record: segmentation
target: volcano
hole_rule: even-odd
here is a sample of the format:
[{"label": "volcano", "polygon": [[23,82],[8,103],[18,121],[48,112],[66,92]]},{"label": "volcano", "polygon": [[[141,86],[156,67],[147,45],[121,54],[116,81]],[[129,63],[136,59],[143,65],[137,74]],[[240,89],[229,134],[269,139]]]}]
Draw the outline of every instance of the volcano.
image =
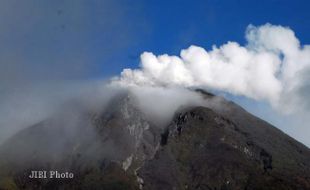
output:
[{"label": "volcano", "polygon": [[[217,99],[215,104],[208,106],[184,106],[179,108],[167,125],[162,126],[158,122],[150,121],[134,102],[134,96],[128,92],[121,93],[111,99],[106,107],[100,111],[86,110],[80,111],[78,102],[71,103],[60,113],[39,123],[28,127],[13,136],[0,146],[0,189],[111,189],[180,190],[193,189],[197,190],[252,189],[310,189],[310,149],[298,142],[270,124],[252,115],[235,103],[216,96],[203,90],[194,90],[206,101]],[[45,178],[29,178],[33,171],[47,172]],[[55,177],[48,176],[51,172],[55,172]]]}]

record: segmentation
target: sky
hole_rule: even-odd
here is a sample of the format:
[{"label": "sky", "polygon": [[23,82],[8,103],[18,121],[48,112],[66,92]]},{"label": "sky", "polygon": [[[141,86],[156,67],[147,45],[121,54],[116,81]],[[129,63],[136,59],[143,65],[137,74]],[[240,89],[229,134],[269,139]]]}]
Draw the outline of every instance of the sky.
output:
[{"label": "sky", "polygon": [[[139,68],[141,52],[149,51],[156,55],[164,54],[179,55],[181,50],[193,45],[199,46],[207,50],[211,50],[213,45],[220,46],[229,41],[235,41],[242,45],[246,44],[245,34],[246,28],[250,25],[259,26],[267,23],[289,27],[295,34],[301,44],[310,44],[310,22],[309,1],[264,0],[257,1],[251,0],[193,0],[189,1],[181,0],[138,0],[134,1],[126,0],[78,0],[74,1],[64,0],[47,1],[33,0],[22,1],[12,0],[2,0],[0,4],[0,99],[5,103],[14,94],[28,93],[27,86],[33,86],[38,87],[56,81],[87,80],[99,78],[107,78],[117,75],[125,68]],[[280,129],[296,138],[310,147],[310,127],[290,127],[297,121],[303,123],[303,119],[294,116],[280,115],[267,103],[225,93],[224,96],[239,103],[251,112],[279,127]]]},{"label": "sky", "polygon": [[[29,66],[34,65],[42,70],[47,80],[62,77],[69,78],[83,75],[87,77],[116,75],[125,67],[138,67],[139,55],[146,50],[158,54],[166,53],[179,55],[180,50],[196,44],[209,50],[214,45],[220,45],[228,41],[236,41],[241,44],[245,43],[244,33],[246,28],[249,24],[260,25],[267,23],[286,26],[292,28],[302,43],[309,44],[310,15],[308,9],[309,1],[264,0],[260,1],[236,0],[227,1],[215,0],[201,0],[187,1],[181,0],[159,1],[152,0],[148,1],[136,1],[122,0],[116,1],[108,0],[100,1],[96,0],[86,1],[80,0],[73,2],[66,0],[58,0],[50,2],[44,2],[36,0],[31,0],[20,2],[16,0],[2,0],[1,5],[1,51],[3,62],[8,59],[14,61],[15,67],[22,62],[25,70]],[[68,65],[61,74],[58,68]],[[8,70],[14,66],[7,66]]]}]

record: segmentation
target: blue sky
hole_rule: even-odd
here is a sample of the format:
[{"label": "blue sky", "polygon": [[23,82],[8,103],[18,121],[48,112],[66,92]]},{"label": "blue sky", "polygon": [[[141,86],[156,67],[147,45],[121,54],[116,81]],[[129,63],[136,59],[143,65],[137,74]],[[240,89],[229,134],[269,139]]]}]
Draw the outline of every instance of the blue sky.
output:
[{"label": "blue sky", "polygon": [[144,5],[144,12],[145,18],[150,25],[151,35],[146,41],[142,41],[143,50],[149,50],[156,53],[170,53],[174,54],[178,53],[181,48],[184,48],[192,44],[196,44],[204,47],[208,49],[212,44],[220,45],[230,40],[237,41],[244,44],[244,33],[245,29],[249,24],[260,25],[264,24],[268,22],[277,25],[277,24],[291,27],[296,33],[302,42],[308,43],[309,39],[310,15],[308,12],[309,1],[295,1],[265,0],[259,1],[237,0],[226,1],[214,0],[210,1],[200,0],[196,1],[148,1]]},{"label": "blue sky", "polygon": [[[310,42],[309,26],[310,27],[309,1],[263,0],[259,1],[237,0],[195,0],[191,1],[177,0],[164,1],[152,0],[145,1],[139,0],[135,1],[123,0],[116,1],[108,0],[103,1],[95,0],[87,1],[79,0],[75,1],[59,0],[45,2],[37,0],[20,1],[12,0],[5,0],[1,3],[0,34],[1,48],[0,52],[2,62],[13,62],[24,70],[30,70],[34,68],[44,74],[38,78],[46,78],[51,80],[61,77],[67,78],[84,76],[89,77],[103,77],[117,74],[125,67],[135,68],[139,63],[139,55],[144,51],[150,51],[156,54],[166,53],[171,54],[179,54],[180,50],[194,44],[209,50],[213,44],[220,45],[230,40],[245,43],[244,35],[245,29],[249,24],[260,25],[267,23],[278,24],[292,28],[302,43],[306,44]],[[26,78],[33,77],[33,74],[24,74]],[[34,75],[38,75],[38,71]]]},{"label": "blue sky", "polygon": [[[235,41],[241,44],[245,43],[244,33],[246,28],[249,24],[260,25],[267,23],[291,27],[302,44],[310,44],[310,1],[268,0],[187,0],[138,0],[134,1],[126,0],[107,0],[103,1],[97,0],[78,0],[74,1],[62,0],[47,1],[35,0],[22,1],[12,0],[2,0],[0,4],[0,92],[5,92],[12,87],[16,88],[35,83],[42,83],[46,81],[80,79],[105,78],[119,74],[125,68],[137,68],[139,64],[139,55],[146,50],[157,54],[167,53],[173,55],[179,55],[180,50],[192,45],[197,45],[209,49],[214,45],[220,45],[228,41]],[[275,124],[281,125],[287,118],[276,115],[266,103],[259,103],[240,97],[227,96],[244,106],[249,110]],[[283,127],[283,129],[292,134],[287,128]]]},{"label": "blue sky", "polygon": [[[133,34],[139,37],[136,42],[130,44],[124,51],[125,56],[121,57],[122,66],[137,67],[138,59],[138,55],[144,51],[150,51],[156,54],[161,54],[165,53],[172,54],[179,54],[180,50],[188,47],[193,44],[198,45],[207,49],[210,49],[212,45],[220,45],[228,41],[236,41],[242,44],[245,44],[244,34],[246,27],[250,24],[257,25],[261,25],[268,22],[277,25],[287,26],[293,29],[302,43],[309,44],[310,40],[310,36],[309,32],[310,26],[310,15],[308,9],[310,2],[306,1],[265,0],[259,1],[237,0],[226,1],[214,0],[208,1],[204,0],[188,1],[179,1],[175,0],[169,1],[157,1],[151,0],[149,1],[135,1],[138,5],[129,4],[136,7],[131,10],[130,14],[135,15],[132,19],[142,23],[139,27],[134,27]],[[118,73],[122,67],[115,66],[112,70],[110,65],[103,65],[102,70],[111,70],[112,73]]]}]

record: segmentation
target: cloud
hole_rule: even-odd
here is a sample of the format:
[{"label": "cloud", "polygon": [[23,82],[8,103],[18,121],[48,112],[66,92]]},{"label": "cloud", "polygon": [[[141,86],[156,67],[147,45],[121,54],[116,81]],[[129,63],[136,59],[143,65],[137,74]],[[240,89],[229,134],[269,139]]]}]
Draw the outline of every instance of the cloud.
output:
[{"label": "cloud", "polygon": [[[22,89],[18,89],[11,91],[6,95],[2,94],[0,101],[0,143],[1,143],[14,134],[23,129],[50,118],[57,114],[62,114],[69,108],[77,110],[90,110],[94,111],[103,109],[107,103],[119,90],[110,87],[106,87],[105,81],[93,81],[83,81],[85,82],[77,81],[63,82],[60,85],[58,82],[45,84],[41,86],[33,86],[30,88],[26,87]],[[68,116],[68,122],[71,120]]]},{"label": "cloud", "polygon": [[160,127],[164,127],[168,125],[172,120],[174,115],[181,107],[196,106],[209,106],[209,101],[203,99],[201,95],[193,91],[187,89],[175,87],[168,88],[162,87],[137,86],[136,86],[131,86],[126,88],[130,93],[134,99],[134,103],[139,108],[149,121]]},{"label": "cloud", "polygon": [[124,69],[119,77],[114,78],[114,82],[127,86],[169,86],[200,87],[228,92],[234,95],[241,95],[252,99],[266,101],[270,103],[275,109],[283,113],[293,113],[306,109],[305,105],[309,105],[309,80],[307,80],[310,66],[310,45],[304,45],[302,46],[292,30],[287,27],[266,24],[258,27],[249,24],[246,30],[246,35],[247,43],[244,47],[236,42],[228,42],[219,47],[213,46],[209,52],[203,48],[193,45],[188,48],[181,51],[180,56],[173,56],[165,54],[157,56],[150,52],[145,52],[141,54],[141,64],[139,69]]}]

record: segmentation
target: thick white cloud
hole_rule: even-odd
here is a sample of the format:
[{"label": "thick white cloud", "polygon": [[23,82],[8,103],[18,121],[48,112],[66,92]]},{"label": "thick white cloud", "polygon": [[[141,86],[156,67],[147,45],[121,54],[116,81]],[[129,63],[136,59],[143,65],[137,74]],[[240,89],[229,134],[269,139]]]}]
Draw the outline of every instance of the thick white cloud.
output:
[{"label": "thick white cloud", "polygon": [[141,68],[133,70],[131,69],[124,69],[120,76],[113,81],[123,85],[154,86],[170,86],[201,87],[223,91],[236,95],[241,95],[258,100],[268,101],[275,109],[288,113],[299,111],[309,105],[309,83],[307,77],[310,73],[310,46],[306,45],[302,46],[292,30],[286,27],[265,24],[265,25],[257,27],[249,25],[246,31],[246,36],[247,42],[246,46],[242,46],[236,42],[229,42],[219,47],[213,46],[210,52],[198,46],[191,46],[187,49],[182,50],[179,56],[161,55],[156,57],[153,53],[145,52],[141,55]]}]

